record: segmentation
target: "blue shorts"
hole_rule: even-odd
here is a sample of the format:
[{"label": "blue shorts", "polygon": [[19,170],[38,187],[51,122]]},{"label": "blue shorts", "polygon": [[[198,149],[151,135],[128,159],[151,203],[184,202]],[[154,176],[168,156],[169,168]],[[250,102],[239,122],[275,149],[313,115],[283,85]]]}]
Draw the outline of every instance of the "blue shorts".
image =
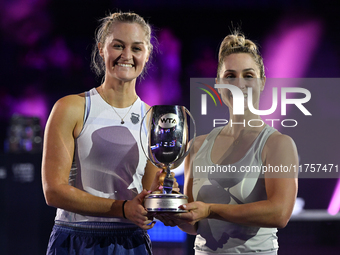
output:
[{"label": "blue shorts", "polygon": [[107,223],[95,222],[78,223],[56,222],[53,228],[50,238],[46,255],[111,255],[115,254],[130,255],[151,255],[152,253],[151,241],[146,230],[144,230],[134,225],[130,225],[119,223]]}]

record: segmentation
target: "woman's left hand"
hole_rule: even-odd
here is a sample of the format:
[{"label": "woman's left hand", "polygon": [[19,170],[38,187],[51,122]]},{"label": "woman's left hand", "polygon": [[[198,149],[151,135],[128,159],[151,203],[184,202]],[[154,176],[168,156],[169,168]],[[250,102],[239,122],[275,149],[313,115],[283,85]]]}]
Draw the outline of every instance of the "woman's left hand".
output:
[{"label": "woman's left hand", "polygon": [[177,218],[190,224],[193,225],[197,222],[201,220],[209,217],[210,213],[210,204],[204,203],[205,202],[196,201],[198,202],[193,202],[179,206],[181,207],[178,208],[189,211],[187,212],[174,214],[173,217],[177,217]]},{"label": "woman's left hand", "polygon": [[[163,191],[162,181],[167,173],[162,170],[161,170],[156,173],[156,174],[150,189],[152,191]],[[171,172],[171,174],[174,179],[173,186],[173,191],[178,192],[179,192],[179,186],[175,177],[175,173],[173,172]]]}]

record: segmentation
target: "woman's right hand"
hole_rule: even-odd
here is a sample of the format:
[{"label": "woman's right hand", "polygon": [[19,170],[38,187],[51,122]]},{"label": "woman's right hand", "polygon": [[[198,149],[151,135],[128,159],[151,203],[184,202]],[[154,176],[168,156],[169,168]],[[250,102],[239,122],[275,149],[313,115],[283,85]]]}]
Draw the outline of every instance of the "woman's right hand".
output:
[{"label": "woman's right hand", "polygon": [[155,218],[162,222],[165,226],[171,226],[169,227],[179,226],[183,224],[188,222],[184,221],[181,220],[177,218],[179,217],[175,217],[174,218],[173,213],[157,213],[156,215],[155,213]]},{"label": "woman's right hand", "polygon": [[197,233],[197,224],[191,224],[186,220],[184,220],[179,217],[178,218],[179,213],[157,213],[155,216],[155,218],[161,221],[166,226],[174,227],[175,226],[179,227],[181,230],[191,235],[196,235]]},{"label": "woman's right hand", "polygon": [[148,214],[147,210],[144,208],[143,203],[145,196],[151,193],[151,191],[148,191],[144,190],[139,194],[132,200],[127,201],[125,204],[123,209],[125,213],[125,217],[132,222],[141,228],[145,230],[151,229],[155,225],[155,221],[149,219],[147,214]]}]

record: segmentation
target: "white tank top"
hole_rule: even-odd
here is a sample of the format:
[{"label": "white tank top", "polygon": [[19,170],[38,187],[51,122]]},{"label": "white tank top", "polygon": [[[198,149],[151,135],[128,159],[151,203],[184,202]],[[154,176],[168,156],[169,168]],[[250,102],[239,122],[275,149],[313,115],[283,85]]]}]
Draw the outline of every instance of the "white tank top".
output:
[{"label": "white tank top", "polygon": [[[239,171],[243,166],[255,166],[259,167],[263,164],[261,156],[264,145],[270,135],[277,130],[267,125],[260,133],[242,159],[235,163],[230,165],[237,172],[224,172],[211,174],[203,170],[213,166],[216,171],[219,167],[211,161],[211,155],[212,149],[215,139],[223,127],[219,127],[212,130],[203,143],[196,156],[193,162],[193,196],[195,201],[202,201],[208,203],[231,204],[244,204],[266,199],[266,194],[264,180],[260,173],[247,173]],[[214,219],[205,219],[198,222],[198,234],[195,241],[195,250],[210,253],[234,253],[265,252],[272,251],[274,255],[278,247],[276,232],[277,228],[269,228],[251,227]]]},{"label": "white tank top", "polygon": [[[125,124],[121,124],[121,119],[108,103],[104,101],[95,88],[86,93],[86,102],[84,122],[83,128],[79,136],[75,141],[75,148],[74,163],[70,173],[70,185],[96,196],[101,197],[119,200],[130,200],[143,190],[141,181],[143,176],[147,160],[141,147],[140,136],[140,128],[142,119],[145,113],[145,104],[138,98],[130,110],[130,106],[126,108],[114,108],[122,118],[128,112],[124,120]],[[60,221],[73,222],[96,221],[94,222],[130,222],[122,218],[110,218],[86,216],[66,211],[62,209],[57,209],[56,220]],[[142,140],[146,149],[146,130],[144,125],[142,132]]]}]

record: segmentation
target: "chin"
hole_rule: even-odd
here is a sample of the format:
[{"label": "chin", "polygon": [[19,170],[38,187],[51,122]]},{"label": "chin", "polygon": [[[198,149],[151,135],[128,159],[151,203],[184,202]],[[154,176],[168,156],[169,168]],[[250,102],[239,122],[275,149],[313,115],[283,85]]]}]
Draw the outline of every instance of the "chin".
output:
[{"label": "chin", "polygon": [[125,82],[127,82],[135,80],[138,76],[134,75],[124,76],[126,75],[114,75],[113,77],[118,80]]}]

